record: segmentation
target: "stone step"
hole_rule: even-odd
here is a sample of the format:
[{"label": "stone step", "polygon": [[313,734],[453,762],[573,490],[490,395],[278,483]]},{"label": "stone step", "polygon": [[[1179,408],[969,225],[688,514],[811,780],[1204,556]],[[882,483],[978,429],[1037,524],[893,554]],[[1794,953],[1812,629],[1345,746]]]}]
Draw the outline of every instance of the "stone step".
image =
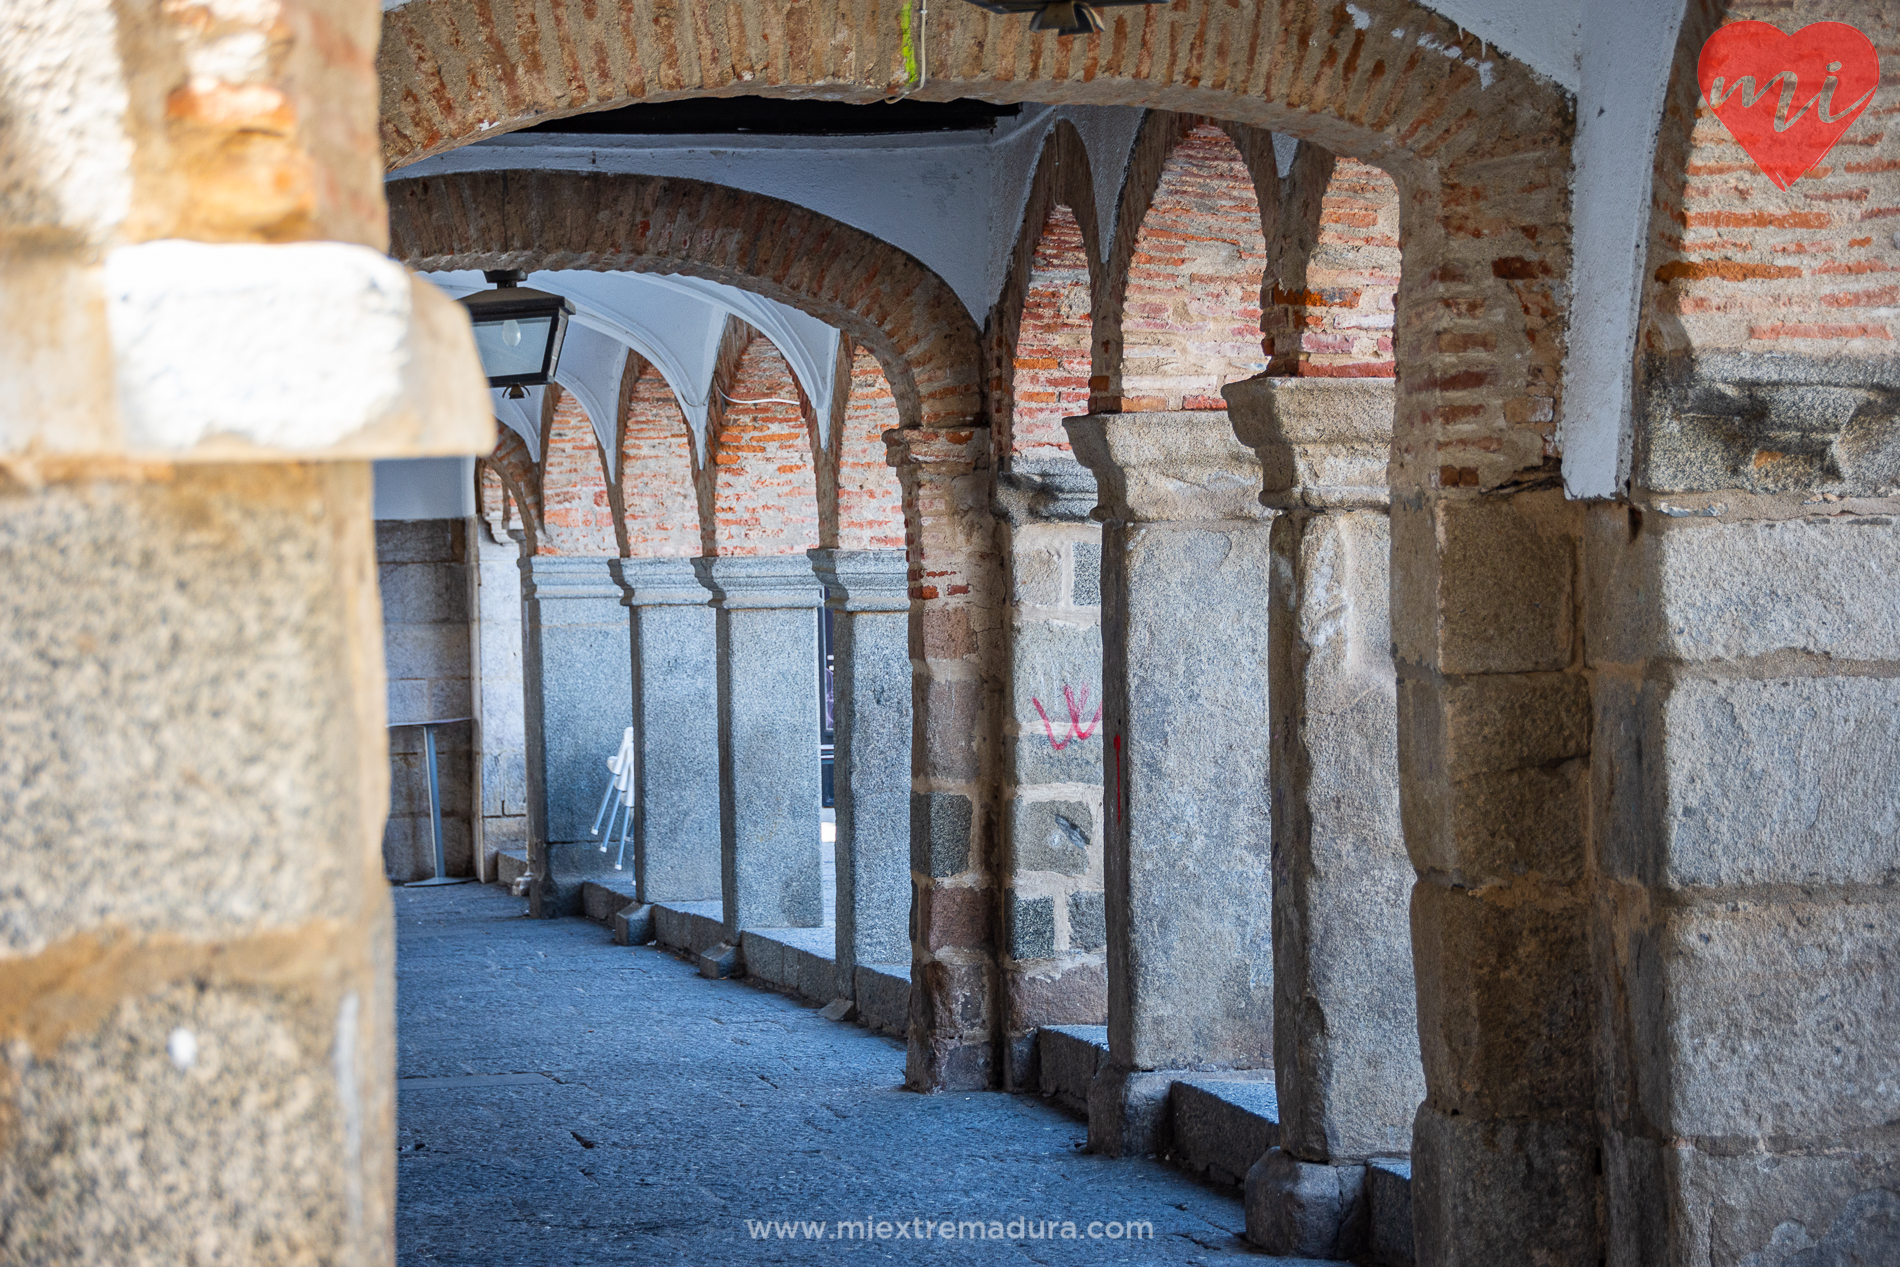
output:
[{"label": "stone step", "polygon": [[680,953],[690,958],[695,957],[724,941],[723,910],[719,900],[696,902],[654,903],[653,907],[655,940],[662,946]]},{"label": "stone step", "polygon": [[1270,1072],[1249,1072],[1196,1074],[1172,1081],[1170,1092],[1170,1111],[1174,1161],[1191,1173],[1218,1183],[1242,1186],[1249,1168],[1280,1141],[1277,1094]]},{"label": "stone step", "polygon": [[1086,1118],[1088,1087],[1108,1058],[1107,1026],[1049,1026],[1037,1030],[1037,1050],[1042,1094],[1070,1112]]},{"label": "stone step", "polygon": [[1380,1158],[1368,1163],[1368,1180],[1370,1215],[1370,1258],[1381,1267],[1414,1267],[1412,1208],[1410,1191],[1411,1167],[1409,1160]]},{"label": "stone step", "polygon": [[746,930],[740,935],[745,975],[756,982],[783,990],[814,1003],[827,1004],[837,997],[835,954],[835,931],[830,927],[801,929]]},{"label": "stone step", "polygon": [[630,873],[623,878],[618,875],[584,882],[582,886],[582,912],[585,918],[601,924],[608,924],[614,914],[637,901],[634,882]]}]

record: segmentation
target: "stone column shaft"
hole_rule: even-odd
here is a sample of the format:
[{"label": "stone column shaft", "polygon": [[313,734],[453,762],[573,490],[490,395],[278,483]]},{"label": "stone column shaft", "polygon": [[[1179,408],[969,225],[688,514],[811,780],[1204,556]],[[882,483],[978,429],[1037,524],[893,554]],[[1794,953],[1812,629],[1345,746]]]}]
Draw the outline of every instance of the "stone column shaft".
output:
[{"label": "stone column shaft", "polygon": [[820,826],[821,790],[816,612],[823,594],[807,559],[802,556],[714,557],[695,560],[701,582],[712,592],[717,615],[721,886],[726,934],[732,943],[746,929],[820,926],[823,921]]},{"label": "stone column shaft", "polygon": [[716,613],[689,557],[616,560],[614,572],[626,591],[632,652],[636,806],[633,827],[635,888],[642,903],[706,901],[720,896],[719,769]]},{"label": "stone column shaft", "polygon": [[833,615],[834,757],[837,996],[854,997],[857,964],[907,964],[910,958],[909,916],[911,901],[909,838],[913,683],[909,648],[910,602],[907,557],[902,550],[809,550]]},{"label": "stone column shaft", "polygon": [[1090,1094],[1092,1146],[1113,1153],[1148,1151],[1164,1143],[1166,1082],[1152,1072],[1197,1067],[1264,1069],[1271,1067],[1273,1015],[1269,858],[1267,612],[1270,518],[1257,502],[1258,462],[1233,436],[1225,411],[1097,416],[1066,421],[1077,455],[1097,476],[1104,519],[1102,599],[1108,961],[1110,1066]]},{"label": "stone column shaft", "polygon": [[605,762],[617,751],[633,711],[628,621],[621,607],[622,592],[605,557],[528,556],[523,558],[525,703],[531,820],[530,850],[531,910],[539,918],[576,914],[583,881],[611,867],[611,858],[590,831],[609,772]]},{"label": "stone column shaft", "polygon": [[1348,1257],[1365,1249],[1365,1161],[1374,1156],[1409,1156],[1413,1115],[1425,1094],[1418,1042],[1408,903],[1415,874],[1406,854],[1399,814],[1397,696],[1389,611],[1390,532],[1385,488],[1394,392],[1390,379],[1258,378],[1226,387],[1235,433],[1261,456],[1264,504],[1281,511],[1273,529],[1272,661],[1274,832],[1275,1059],[1282,1142],[1247,1181],[1249,1237],[1270,1252],[1307,1257]]}]

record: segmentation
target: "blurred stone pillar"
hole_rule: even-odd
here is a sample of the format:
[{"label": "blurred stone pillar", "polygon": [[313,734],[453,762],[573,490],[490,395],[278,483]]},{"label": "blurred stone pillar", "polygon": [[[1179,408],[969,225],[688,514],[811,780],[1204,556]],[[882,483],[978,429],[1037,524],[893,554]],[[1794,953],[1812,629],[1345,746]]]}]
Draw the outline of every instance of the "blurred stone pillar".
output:
[{"label": "blurred stone pillar", "polygon": [[722,902],[727,940],[736,947],[740,932],[751,929],[819,926],[823,921],[820,824],[821,794],[817,612],[824,597],[806,556],[710,557],[693,560],[702,584],[711,591],[716,612]]},{"label": "blurred stone pillar", "polygon": [[1225,411],[1088,416],[1064,421],[1078,458],[1096,474],[1104,523],[1102,587],[1109,1025],[1110,1058],[1089,1096],[1091,1148],[1116,1155],[1148,1153],[1166,1146],[1169,1070],[1272,1068],[1273,950],[1270,929],[1270,810],[1268,794],[1268,599],[1270,514],[1260,506],[1258,459],[1235,439]]},{"label": "blurred stone pillar", "polygon": [[611,867],[611,857],[591,830],[610,772],[605,762],[617,752],[633,711],[628,619],[621,608],[621,591],[606,557],[524,556],[521,562],[525,608],[524,643],[525,706],[531,826],[530,840],[531,912],[538,918],[573,915],[579,912],[581,884]]},{"label": "blurred stone pillar", "polygon": [[1374,1156],[1409,1157],[1413,1116],[1425,1093],[1418,1044],[1408,905],[1415,874],[1405,851],[1399,815],[1395,668],[1391,658],[1387,473],[1394,393],[1391,379],[1258,378],[1225,387],[1235,433],[1261,457],[1264,504],[1278,511],[1273,531],[1272,644],[1275,1063],[1282,1142],[1247,1178],[1248,1237],[1272,1254],[1349,1258],[1366,1249],[1366,1162]]},{"label": "blurred stone pillar", "polygon": [[716,614],[691,558],[618,559],[611,565],[629,611],[635,751],[634,874],[640,903],[711,901],[720,895],[719,773]]},{"label": "blurred stone pillar", "polygon": [[857,964],[904,964],[910,960],[910,754],[913,711],[908,566],[903,550],[808,550],[833,615],[834,763],[837,997],[854,998]]}]

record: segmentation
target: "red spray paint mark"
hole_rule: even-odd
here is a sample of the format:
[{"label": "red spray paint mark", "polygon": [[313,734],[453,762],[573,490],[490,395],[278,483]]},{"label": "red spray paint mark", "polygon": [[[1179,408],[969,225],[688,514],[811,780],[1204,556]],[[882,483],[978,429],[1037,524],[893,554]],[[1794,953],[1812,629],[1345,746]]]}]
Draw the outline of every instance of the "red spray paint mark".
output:
[{"label": "red spray paint mark", "polygon": [[1742,21],[1722,26],[1705,42],[1698,59],[1697,81],[1713,112],[1777,187],[1784,190],[1819,163],[1868,105],[1881,79],[1876,47],[1864,33],[1846,23],[1814,22],[1789,36],[1766,22]]},{"label": "red spray paint mark", "polygon": [[1063,691],[1070,718],[1067,736],[1058,740],[1046,712],[1038,699],[1032,697],[1032,703],[1041,718],[1053,750],[1060,751],[1072,741],[1090,739],[1102,714],[1102,708],[1099,703],[1093,716],[1084,724],[1081,719],[1081,713],[1087,704],[1091,688],[1083,687],[1079,705],[1071,686],[1064,684]]}]

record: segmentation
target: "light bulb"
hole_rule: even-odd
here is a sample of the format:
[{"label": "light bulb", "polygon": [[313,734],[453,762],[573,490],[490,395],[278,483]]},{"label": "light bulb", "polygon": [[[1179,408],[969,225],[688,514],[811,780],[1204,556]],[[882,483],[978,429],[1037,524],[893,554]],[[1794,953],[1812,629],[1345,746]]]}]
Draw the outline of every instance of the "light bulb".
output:
[{"label": "light bulb", "polygon": [[511,347],[517,347],[522,341],[522,332],[519,322],[513,319],[502,322],[502,336],[504,343]]}]

